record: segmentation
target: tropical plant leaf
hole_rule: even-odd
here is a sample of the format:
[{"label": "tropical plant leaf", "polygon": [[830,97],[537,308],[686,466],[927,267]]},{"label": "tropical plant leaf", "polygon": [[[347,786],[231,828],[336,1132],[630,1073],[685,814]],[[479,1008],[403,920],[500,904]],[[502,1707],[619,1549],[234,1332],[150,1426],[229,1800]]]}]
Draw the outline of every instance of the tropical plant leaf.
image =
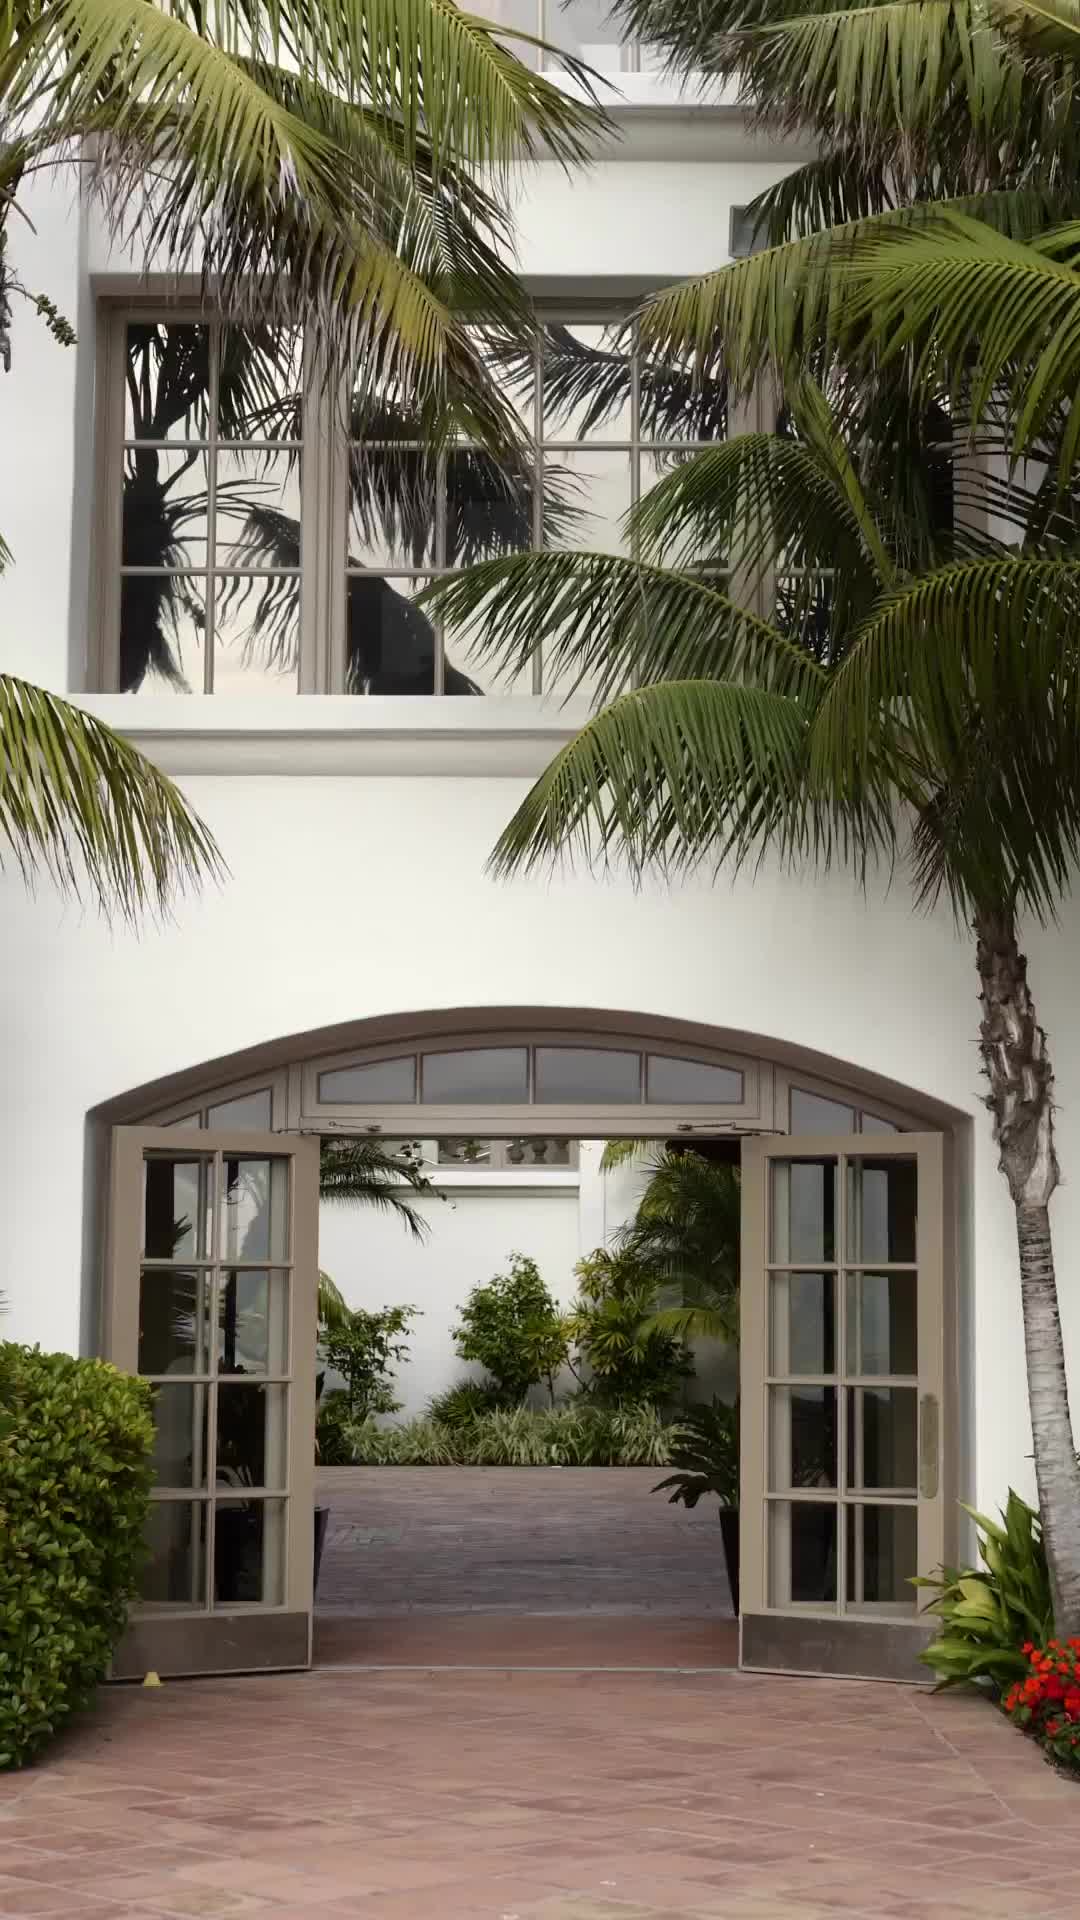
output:
[{"label": "tropical plant leaf", "polygon": [[69,702],[12,675],[0,675],[0,833],[25,880],[45,873],[62,891],[80,896],[88,890],[105,910],[133,919],[146,908],[164,909],[176,891],[223,875],[223,862],[211,831],[187,805],[175,785],[116,732]]}]

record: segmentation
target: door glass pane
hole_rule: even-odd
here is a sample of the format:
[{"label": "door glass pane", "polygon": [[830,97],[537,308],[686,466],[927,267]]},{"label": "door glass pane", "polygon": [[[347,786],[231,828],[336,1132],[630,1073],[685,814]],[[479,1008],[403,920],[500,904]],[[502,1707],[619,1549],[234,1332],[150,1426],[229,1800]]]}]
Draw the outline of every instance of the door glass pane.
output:
[{"label": "door glass pane", "polygon": [[265,1088],[210,1106],[208,1110],[207,1123],[211,1129],[225,1130],[229,1128],[245,1129],[270,1130],[272,1125],[272,1089]]},{"label": "door glass pane", "polygon": [[918,1570],[917,1510],[915,1506],[874,1506],[859,1503],[847,1507],[847,1604],[852,1608],[877,1606],[894,1612],[913,1613],[917,1610],[917,1591],[909,1583]]},{"label": "door glass pane", "polygon": [[880,1489],[915,1494],[917,1479],[917,1388],[866,1387],[847,1390],[848,1428],[847,1459],[848,1486],[853,1489]]},{"label": "door glass pane", "polygon": [[140,1280],[138,1372],[148,1375],[198,1373],[207,1370],[206,1333],[206,1277],[203,1270],[143,1268]]},{"label": "door glass pane", "polygon": [[285,1500],[222,1500],[217,1501],[215,1512],[214,1601],[217,1606],[258,1604],[278,1607],[285,1602]]},{"label": "door glass pane", "polygon": [[209,1161],[194,1155],[174,1156],[148,1154],[144,1161],[143,1250],[148,1259],[183,1260],[207,1258],[208,1250],[208,1198],[211,1173]]},{"label": "door glass pane", "polygon": [[277,1373],[288,1371],[288,1276],[284,1271],[268,1269],[243,1269],[223,1272],[219,1285],[217,1345],[218,1372],[230,1374]]},{"label": "door glass pane", "polygon": [[917,1165],[914,1158],[890,1158],[881,1160],[863,1159],[849,1161],[847,1171],[848,1254],[851,1261],[869,1264],[875,1262],[914,1263],[916,1258],[917,1188]]},{"label": "door glass pane", "polygon": [[851,1375],[915,1375],[917,1371],[917,1282],[915,1273],[883,1273],[861,1272],[846,1275],[847,1369]]},{"label": "door glass pane", "polygon": [[769,1557],[768,1604],[772,1607],[835,1605],[837,1597],[837,1507],[832,1503],[770,1501],[768,1511],[768,1549]]},{"label": "door glass pane", "polygon": [[240,1261],[281,1261],[288,1257],[288,1166],[285,1159],[229,1156],[224,1160],[224,1187],[219,1258]]},{"label": "door glass pane", "polygon": [[490,1100],[524,1104],[528,1099],[528,1056],[526,1048],[482,1048],[425,1054],[422,1059],[423,1100],[437,1104],[457,1104],[480,1103]]},{"label": "door glass pane", "polygon": [[860,1131],[865,1134],[895,1134],[901,1131],[898,1126],[882,1117],[864,1110],[860,1116]]},{"label": "door glass pane", "polygon": [[772,1264],[813,1264],[832,1261],[835,1256],[836,1213],[836,1162],[832,1160],[817,1161],[773,1161],[770,1166],[771,1207],[770,1212],[770,1260]]},{"label": "door glass pane", "polygon": [[219,1486],[281,1488],[285,1487],[287,1387],[222,1382],[217,1391],[217,1482]]},{"label": "door glass pane", "polygon": [[318,1101],[329,1104],[344,1103],[370,1104],[374,1103],[411,1104],[416,1100],[416,1057],[409,1056],[331,1070],[318,1076]]},{"label": "door glass pane", "polygon": [[652,1103],[667,1104],[689,1103],[708,1104],[740,1104],[744,1097],[743,1074],[736,1069],[689,1060],[650,1055],[647,1064],[647,1100]]},{"label": "door glass pane", "polygon": [[781,1272],[770,1275],[770,1372],[776,1375],[819,1375],[832,1373],[835,1368],[835,1276],[829,1273]]},{"label": "door glass pane", "polygon": [[852,1107],[797,1087],[792,1087],[790,1093],[790,1130],[793,1134],[820,1133],[843,1135],[853,1133],[855,1129],[855,1113]]},{"label": "door glass pane", "polygon": [[205,1502],[153,1501],[150,1507],[145,1536],[149,1553],[141,1577],[141,1597],[144,1606],[173,1609],[189,1608],[202,1610],[206,1605],[206,1530],[207,1508]]},{"label": "door glass pane", "polygon": [[207,1437],[207,1389],[205,1385],[167,1383],[155,1388],[153,1414],[155,1429],[153,1456],[156,1483],[162,1487],[181,1488],[202,1488],[206,1483]]},{"label": "door glass pane", "polygon": [[640,1100],[641,1056],[633,1052],[601,1049],[538,1047],[536,1051],[536,1101],[547,1104],[575,1104],[589,1101],[638,1104]]},{"label": "door glass pane", "polygon": [[769,1389],[769,1436],[770,1488],[775,1491],[837,1486],[837,1450],[836,1391],[834,1387],[774,1386]]}]

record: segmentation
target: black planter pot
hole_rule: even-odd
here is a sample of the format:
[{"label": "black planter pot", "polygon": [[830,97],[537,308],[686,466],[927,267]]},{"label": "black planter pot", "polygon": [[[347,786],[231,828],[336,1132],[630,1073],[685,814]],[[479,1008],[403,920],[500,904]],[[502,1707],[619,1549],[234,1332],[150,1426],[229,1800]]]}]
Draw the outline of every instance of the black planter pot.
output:
[{"label": "black planter pot", "polygon": [[739,1508],[722,1508],[718,1511],[729,1583],[735,1616],[738,1617],[740,1609],[740,1545]]},{"label": "black planter pot", "polygon": [[313,1596],[317,1593],[322,1557],[329,1517],[330,1508],[323,1506],[316,1506],[314,1510],[314,1555],[313,1578]]}]

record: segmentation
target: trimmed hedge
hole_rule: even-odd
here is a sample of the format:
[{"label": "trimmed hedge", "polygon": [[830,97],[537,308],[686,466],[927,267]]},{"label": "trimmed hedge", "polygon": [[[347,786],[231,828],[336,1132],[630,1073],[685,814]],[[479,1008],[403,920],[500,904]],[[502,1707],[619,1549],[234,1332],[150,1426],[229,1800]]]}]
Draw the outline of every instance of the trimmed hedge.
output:
[{"label": "trimmed hedge", "polygon": [[88,1703],[106,1671],[138,1584],[152,1467],[151,1387],[104,1363],[0,1342],[0,1768],[18,1767],[30,1760],[69,1717]]}]

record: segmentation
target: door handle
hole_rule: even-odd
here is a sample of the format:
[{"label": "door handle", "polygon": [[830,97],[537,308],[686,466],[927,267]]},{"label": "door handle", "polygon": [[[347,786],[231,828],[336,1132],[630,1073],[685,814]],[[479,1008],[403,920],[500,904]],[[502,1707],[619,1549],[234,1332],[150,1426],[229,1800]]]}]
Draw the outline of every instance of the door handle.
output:
[{"label": "door handle", "polygon": [[940,1432],[939,1405],[936,1395],[924,1394],[920,1402],[919,1425],[919,1495],[925,1499],[933,1499],[937,1496],[939,1485],[939,1466]]}]

